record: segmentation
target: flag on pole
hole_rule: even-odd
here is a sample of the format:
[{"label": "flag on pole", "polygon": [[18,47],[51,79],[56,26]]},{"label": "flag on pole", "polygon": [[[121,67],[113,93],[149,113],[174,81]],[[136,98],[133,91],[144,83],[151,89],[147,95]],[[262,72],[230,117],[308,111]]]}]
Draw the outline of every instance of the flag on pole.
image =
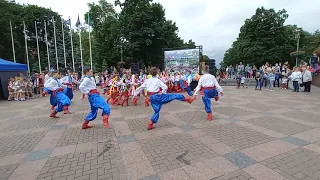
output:
[{"label": "flag on pole", "polygon": [[25,50],[27,62],[28,68],[28,72],[30,76],[30,71],[29,58],[28,53],[27,38],[27,33],[26,28],[25,21],[23,21],[24,28],[24,32],[25,44]]},{"label": "flag on pole", "polygon": [[80,50],[80,55],[81,61],[82,73],[83,71],[83,59],[82,48],[81,33],[81,27],[80,29],[81,24],[79,16],[79,13],[78,15],[78,19],[76,23],[76,27],[78,28],[79,36]]},{"label": "flag on pole", "polygon": [[90,61],[91,69],[93,69],[92,55],[91,42],[91,35],[90,32],[91,34],[90,30],[91,32],[90,27],[92,27],[92,21],[91,21],[89,13],[88,12],[88,17],[89,31],[89,47],[90,57]]},{"label": "flag on pole", "polygon": [[80,22],[79,14],[78,13],[78,18],[76,24],[75,25],[76,27],[80,27],[81,23]]},{"label": "flag on pole", "polygon": [[57,49],[56,31],[55,28],[55,21],[53,16],[52,18],[53,25],[54,35],[55,49],[56,63],[56,67],[59,72],[58,54]]},{"label": "flag on pole", "polygon": [[37,23],[35,20],[35,27],[36,39],[37,49],[38,59],[39,69],[39,73],[41,73],[42,72],[41,67],[40,57],[39,48],[38,36],[37,27]]},{"label": "flag on pole", "polygon": [[49,46],[48,40],[47,31],[46,27],[47,21],[44,22],[45,35],[45,39],[47,52],[48,67],[48,69],[51,69],[50,61]]},{"label": "flag on pole", "polygon": [[61,26],[62,24],[62,31],[63,45],[64,59],[65,65],[65,69],[67,69],[66,53],[65,49],[65,45],[64,30],[64,21],[65,20],[61,19],[62,21]]},{"label": "flag on pole", "polygon": [[71,26],[71,19],[70,16],[68,20],[63,20],[63,24],[67,26]]},{"label": "flag on pole", "polygon": [[10,22],[10,28],[11,34],[12,46],[13,56],[14,62],[16,62],[15,51],[14,41],[12,28],[11,19]]}]

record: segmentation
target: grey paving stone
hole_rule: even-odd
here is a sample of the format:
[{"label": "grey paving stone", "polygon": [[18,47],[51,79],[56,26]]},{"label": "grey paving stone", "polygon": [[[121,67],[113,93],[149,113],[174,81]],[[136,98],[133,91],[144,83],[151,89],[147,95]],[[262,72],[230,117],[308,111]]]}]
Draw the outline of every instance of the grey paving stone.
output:
[{"label": "grey paving stone", "polygon": [[250,166],[256,163],[257,162],[246,155],[240,152],[232,152],[230,153],[225,155],[225,158],[235,165],[240,168],[245,168]]},{"label": "grey paving stone", "polygon": [[189,124],[185,124],[185,125],[180,126],[181,129],[186,132],[189,131],[191,131],[197,129],[197,128]]},{"label": "grey paving stone", "polygon": [[198,111],[194,111],[191,113],[186,113],[188,112],[180,113],[173,114],[174,117],[176,117],[181,120],[187,123],[192,124],[196,123],[207,122],[206,117],[207,119],[207,114],[204,112]]},{"label": "grey paving stone", "polygon": [[286,136],[288,137],[284,137],[280,139],[282,140],[289,143],[302,147],[303,146],[309,145],[310,143],[310,142],[294,137],[290,136]]},{"label": "grey paving stone", "polygon": [[49,157],[53,151],[53,147],[52,149],[48,149],[39,151],[33,152],[28,153],[25,158],[24,161],[33,161],[43,159]]},{"label": "grey paving stone", "polygon": [[234,171],[223,175],[216,178],[210,179],[213,180],[255,180],[254,178],[242,170],[236,170],[238,171]]},{"label": "grey paving stone", "polygon": [[136,141],[136,137],[133,135],[125,135],[117,137],[117,142],[120,144],[125,143],[132,142]]},{"label": "grey paving stone", "polygon": [[[130,129],[134,134],[137,133],[141,132],[148,131],[147,128],[148,122],[151,121],[147,118],[139,118],[135,119],[127,120],[127,123]],[[156,125],[156,130],[161,129],[175,127],[175,125],[170,122],[169,121],[165,119],[160,117]]]},{"label": "grey paving stone", "polygon": [[53,119],[49,117],[49,112],[47,116],[48,117],[33,117],[32,115],[30,119],[30,117],[26,119],[19,121],[13,125],[6,128],[1,131],[2,132],[16,131],[29,129],[33,129],[46,127],[50,128],[50,127],[54,126],[54,124],[59,120],[57,119]]},{"label": "grey paving stone", "polygon": [[211,158],[219,156],[209,148],[203,144],[199,142],[187,133],[180,133],[178,134],[172,134],[161,136],[156,138],[146,139],[138,141],[142,149],[156,172],[159,173],[175,169],[201,161],[205,159]]},{"label": "grey paving stone", "polygon": [[20,164],[14,164],[12,165],[0,166],[0,179],[3,180],[8,179],[9,177],[13,172],[19,165]]},{"label": "grey paving stone", "polygon": [[295,134],[308,130],[313,129],[313,127],[290,121],[270,116],[266,117],[262,117],[255,119],[248,120],[249,123],[264,127],[271,130],[281,133],[289,135]]},{"label": "grey paving stone", "polygon": [[229,124],[215,125],[217,126],[208,127],[204,128],[203,131],[210,136],[214,137],[215,138],[221,142],[229,146],[234,150],[236,151],[244,149],[261,144],[275,140],[276,138],[266,135],[254,130],[238,125],[234,123],[227,123]]},{"label": "grey paving stone", "polygon": [[107,140],[107,139],[115,137],[115,132],[113,128],[109,129],[105,128],[101,123],[101,125],[97,125],[92,128],[84,130],[80,128],[82,127],[70,128],[66,129],[57,144],[56,147],[60,147],[77,144],[93,141]]},{"label": "grey paving stone", "polygon": [[223,118],[226,120],[232,122],[237,122],[241,121],[237,118],[233,117],[229,117],[227,118]]},{"label": "grey paving stone", "polygon": [[50,129],[55,130],[64,129],[68,128],[68,125],[55,125]]},{"label": "grey paving stone", "polygon": [[49,158],[39,174],[38,179],[39,180],[43,178],[51,179],[69,177],[72,179],[110,179],[120,180],[120,176],[125,178],[125,167],[122,158],[120,150],[118,144],[114,144],[107,149],[102,143],[101,145],[97,145],[97,148],[94,149],[85,153],[73,153],[52,157]]},{"label": "grey paving stone", "polygon": [[31,152],[34,148],[41,140],[45,135],[48,132],[38,132],[34,133],[29,133],[22,135],[17,135],[0,137],[0,157],[13,155],[20,154],[24,153]]},{"label": "grey paving stone", "polygon": [[150,176],[139,179],[140,180],[160,180],[159,176],[157,175],[152,175],[154,176]]},{"label": "grey paving stone", "polygon": [[261,162],[261,164],[263,164],[269,168],[279,173],[283,176],[291,180],[292,179],[294,180],[303,178],[303,180],[308,179],[317,180],[315,179],[320,179],[320,154],[314,152],[303,148],[299,148],[301,149],[296,149],[279,155]]}]

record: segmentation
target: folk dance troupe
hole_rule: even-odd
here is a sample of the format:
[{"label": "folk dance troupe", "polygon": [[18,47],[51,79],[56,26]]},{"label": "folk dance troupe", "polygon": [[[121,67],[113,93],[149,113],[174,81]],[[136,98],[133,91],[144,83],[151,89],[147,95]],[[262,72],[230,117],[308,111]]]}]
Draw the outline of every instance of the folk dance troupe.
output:
[{"label": "folk dance troupe", "polygon": [[[121,78],[116,74],[112,74],[105,83],[98,84],[91,68],[84,68],[82,77],[80,82],[73,79],[70,71],[68,76],[60,78],[60,73],[57,71],[52,71],[50,76],[44,85],[43,94],[50,94],[50,103],[52,110],[50,117],[57,118],[57,113],[64,111],[64,114],[70,114],[69,109],[73,95],[72,84],[80,84],[79,88],[82,94],[82,100],[87,95],[91,110],[83,121],[82,129],[93,128],[89,123],[97,118],[99,108],[102,110],[102,123],[106,128],[110,128],[109,121],[110,111],[109,103],[114,106],[128,106],[131,99],[134,106],[138,106],[138,100],[142,95],[144,98],[144,105],[147,106],[151,105],[154,111],[147,125],[148,130],[154,129],[159,119],[162,106],[174,100],[182,101],[191,104],[200,94],[207,116],[207,120],[213,120],[212,116],[211,99],[218,101],[223,94],[223,90],[213,75],[209,74],[209,67],[205,66],[202,70],[203,75],[192,75],[191,72],[170,74],[163,71],[160,75],[158,68],[151,68],[148,75],[140,73],[136,75],[124,72]],[[191,83],[194,79],[199,82],[193,94],[191,90]],[[104,90],[100,95],[98,86]],[[186,91],[188,95],[181,94]]]}]

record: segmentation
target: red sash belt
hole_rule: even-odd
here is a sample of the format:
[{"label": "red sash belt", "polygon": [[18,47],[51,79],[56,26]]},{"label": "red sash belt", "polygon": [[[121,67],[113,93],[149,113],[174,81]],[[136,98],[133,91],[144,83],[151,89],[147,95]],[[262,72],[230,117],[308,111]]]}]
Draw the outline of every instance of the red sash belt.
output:
[{"label": "red sash belt", "polygon": [[100,94],[97,89],[92,89],[91,91],[90,89],[89,95],[94,94]]},{"label": "red sash belt", "polygon": [[204,90],[211,90],[217,88],[214,86],[210,87],[201,87],[200,91],[200,95],[204,95]]},{"label": "red sash belt", "polygon": [[148,96],[155,95],[153,94],[158,94],[160,91],[156,92],[147,92]]},{"label": "red sash belt", "polygon": [[63,92],[65,90],[63,88],[59,88],[54,91],[53,92],[53,96],[56,97],[56,93],[59,92]]},{"label": "red sash belt", "polygon": [[67,86],[72,86],[72,84],[70,83],[62,83]]}]

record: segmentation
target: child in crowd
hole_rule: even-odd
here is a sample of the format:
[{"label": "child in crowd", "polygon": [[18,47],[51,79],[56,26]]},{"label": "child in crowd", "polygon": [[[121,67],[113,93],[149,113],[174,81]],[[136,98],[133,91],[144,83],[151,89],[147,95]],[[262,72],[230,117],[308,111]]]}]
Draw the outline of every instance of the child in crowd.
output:
[{"label": "child in crowd", "polygon": [[262,80],[262,76],[260,72],[261,71],[256,71],[255,77],[256,83],[256,84],[255,90],[258,90],[258,85],[259,87],[259,89],[260,91],[263,83]]},{"label": "child in crowd", "polygon": [[240,73],[238,73],[236,78],[237,84],[236,88],[240,88],[241,78]]},{"label": "child in crowd", "polygon": [[275,75],[273,69],[269,67],[268,69],[267,67],[267,72],[266,76],[268,81],[269,81],[269,85],[267,89],[267,90],[272,91],[274,91],[274,89]]},{"label": "child in crowd", "polygon": [[282,80],[282,84],[281,89],[287,89],[287,87],[288,77],[284,74],[286,73],[283,73]]},{"label": "child in crowd", "polygon": [[244,74],[242,74],[241,81],[241,85],[244,89],[245,85],[246,78]]}]

